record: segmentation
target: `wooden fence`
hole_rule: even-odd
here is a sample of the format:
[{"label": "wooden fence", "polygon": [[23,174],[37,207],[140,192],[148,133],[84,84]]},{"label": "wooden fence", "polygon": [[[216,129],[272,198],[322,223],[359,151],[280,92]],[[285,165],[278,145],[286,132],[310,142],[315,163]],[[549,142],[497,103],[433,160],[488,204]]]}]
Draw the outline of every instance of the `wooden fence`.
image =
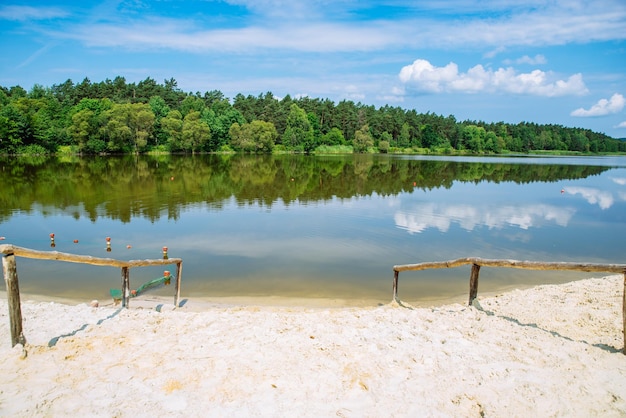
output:
[{"label": "wooden fence", "polygon": [[172,258],[124,261],[107,258],[102,258],[51,251],[39,251],[6,244],[0,246],[0,254],[4,254],[2,258],[3,272],[6,284],[11,331],[11,338],[13,347],[19,343],[24,344],[25,340],[23,335],[20,294],[15,256],[35,259],[52,260],[121,268],[122,292],[122,306],[128,309],[131,294],[129,268],[140,267],[177,264],[174,304],[178,308],[180,297],[180,289],[182,269],[182,258]]},{"label": "wooden fence", "polygon": [[425,262],[416,264],[396,265],[393,268],[394,273],[393,286],[393,301],[398,302],[398,283],[399,273],[403,271],[411,271],[431,269],[452,268],[467,265],[472,265],[471,269],[469,289],[469,305],[472,305],[472,303],[477,296],[478,290],[479,273],[481,266],[490,267],[513,268],[535,270],[554,270],[573,271],[623,273],[624,280],[622,303],[623,333],[624,345],[623,352],[626,356],[626,264],[604,264],[584,263],[562,262],[543,262],[493,259],[471,258],[460,258],[460,259],[438,262]]}]

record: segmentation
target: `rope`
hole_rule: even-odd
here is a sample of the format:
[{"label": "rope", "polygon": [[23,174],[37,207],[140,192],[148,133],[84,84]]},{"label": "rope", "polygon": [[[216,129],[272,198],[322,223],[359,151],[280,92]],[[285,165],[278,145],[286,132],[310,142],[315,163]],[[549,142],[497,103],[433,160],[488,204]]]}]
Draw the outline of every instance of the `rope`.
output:
[{"label": "rope", "polygon": [[[149,281],[145,283],[135,290],[131,290],[130,297],[135,297],[147,292],[161,287],[170,284],[172,277],[170,276],[164,276]],[[113,299],[116,300],[122,299],[122,290],[118,289],[110,289],[110,293]]]}]

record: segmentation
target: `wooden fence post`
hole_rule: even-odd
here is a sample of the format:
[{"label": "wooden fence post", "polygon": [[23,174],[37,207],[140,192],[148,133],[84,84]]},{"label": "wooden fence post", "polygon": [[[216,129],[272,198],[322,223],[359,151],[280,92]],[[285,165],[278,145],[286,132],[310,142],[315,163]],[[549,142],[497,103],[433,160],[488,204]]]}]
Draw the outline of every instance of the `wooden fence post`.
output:
[{"label": "wooden fence post", "polygon": [[623,323],[623,339],[624,343],[623,354],[626,355],[626,270],[624,270],[623,276],[624,280],[623,293],[623,303],[622,307]]},{"label": "wooden fence post", "polygon": [[13,347],[18,344],[25,345],[25,339],[23,333],[21,307],[18,278],[14,253],[8,253],[2,258],[3,272],[6,284],[11,333],[11,339]]},{"label": "wooden fence post", "polygon": [[182,261],[177,263],[176,285],[175,297],[175,301],[174,302],[175,308],[179,308],[180,291],[181,283],[182,276],[181,278],[182,270]]},{"label": "wooden fence post", "polygon": [[399,271],[395,270],[394,270],[393,289],[393,297],[392,301],[396,301],[397,303],[398,284]]},{"label": "wooden fence post", "polygon": [[122,270],[122,307],[128,308],[129,306],[130,291],[129,274],[129,266],[123,266],[121,272]]},{"label": "wooden fence post", "polygon": [[478,283],[479,277],[480,265],[476,264],[472,264],[470,279],[469,302],[470,307],[475,299],[476,299],[478,290]]}]

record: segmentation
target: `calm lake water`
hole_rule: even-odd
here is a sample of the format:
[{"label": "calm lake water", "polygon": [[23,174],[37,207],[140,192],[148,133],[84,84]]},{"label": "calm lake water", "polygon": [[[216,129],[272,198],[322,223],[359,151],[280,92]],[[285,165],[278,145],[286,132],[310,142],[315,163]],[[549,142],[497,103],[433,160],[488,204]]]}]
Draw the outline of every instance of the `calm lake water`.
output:
[{"label": "calm lake water", "polygon": [[[54,232],[57,251],[128,260],[162,257],[161,247],[168,246],[170,256],[183,258],[182,297],[269,296],[340,299],[346,304],[388,303],[392,298],[392,265],[452,259],[471,256],[543,261],[626,262],[626,157],[545,157],[471,158],[371,156],[201,156],[140,156],[77,158],[0,159],[0,234],[6,243],[39,250],[51,250],[49,234]],[[120,288],[120,269],[17,258],[21,292],[81,300],[108,299],[110,288]],[[469,266],[452,269],[401,273],[399,297],[409,303],[424,304],[436,299],[466,298],[470,270]],[[483,268],[478,294],[541,283],[556,283],[588,277],[590,273],[555,273]],[[131,288],[162,275],[163,268],[132,268]],[[173,295],[173,288],[156,291],[160,295]],[[111,252],[107,252],[105,237],[111,237]]]}]

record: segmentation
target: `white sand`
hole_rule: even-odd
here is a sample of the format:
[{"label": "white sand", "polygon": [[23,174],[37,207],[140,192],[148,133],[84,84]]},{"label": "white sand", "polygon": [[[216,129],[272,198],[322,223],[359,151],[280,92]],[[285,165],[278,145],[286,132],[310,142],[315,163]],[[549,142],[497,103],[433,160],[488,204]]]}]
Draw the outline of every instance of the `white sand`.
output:
[{"label": "white sand", "polygon": [[280,417],[291,416],[314,417],[470,416],[505,417],[596,416],[611,417],[626,416],[626,357],[622,353],[622,279],[621,275],[507,293],[494,297],[478,297],[482,309],[457,305],[416,309],[389,305],[369,308],[257,307],[202,306],[191,301],[178,310],[92,308],[85,304],[76,306],[47,302],[22,302],[26,347],[11,348],[6,294],[0,301],[0,417],[65,416],[140,417],[147,416]]}]

